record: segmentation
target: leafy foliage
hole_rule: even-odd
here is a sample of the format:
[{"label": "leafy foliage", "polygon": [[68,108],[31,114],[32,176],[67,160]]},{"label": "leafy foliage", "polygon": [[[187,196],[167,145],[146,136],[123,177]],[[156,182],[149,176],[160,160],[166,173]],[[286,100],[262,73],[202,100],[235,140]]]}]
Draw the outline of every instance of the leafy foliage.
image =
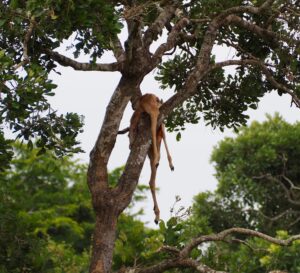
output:
[{"label": "leafy foliage", "polygon": [[[86,272],[88,268],[90,248],[95,219],[86,182],[86,166],[65,157],[58,160],[52,152],[47,152],[42,155],[38,155],[39,151],[35,149],[29,149],[20,144],[15,144],[14,149],[15,157],[12,162],[10,169],[1,173],[0,196],[2,201],[0,207],[0,271],[9,273],[26,272]],[[118,232],[115,253],[114,266],[119,269],[123,263],[133,265],[135,259],[140,253],[145,252],[146,238],[155,236],[156,232],[145,228],[144,224],[135,218],[140,214],[130,215],[128,210],[127,214],[122,215],[118,224]],[[115,185],[123,168],[118,168],[109,175],[110,182]],[[140,187],[134,200],[138,201],[145,198],[143,193],[146,187]]]},{"label": "leafy foliage", "polygon": [[[83,118],[73,112],[62,115],[52,109],[48,101],[48,96],[53,96],[56,86],[49,78],[49,72],[55,70],[56,64],[45,54],[39,55],[46,49],[56,49],[65,38],[73,37],[70,47],[77,58],[81,52],[90,55],[91,61],[95,62],[97,57],[101,57],[105,50],[111,49],[110,42],[120,30],[121,26],[117,18],[117,14],[113,7],[108,1],[102,0],[75,1],[45,1],[33,0],[27,1],[17,0],[1,1],[0,8],[0,89],[1,94],[0,107],[0,122],[8,124],[17,137],[26,141],[31,148],[35,143],[42,154],[47,149],[53,149],[57,155],[61,156],[67,154],[81,151],[76,138],[83,124]],[[34,38],[28,41],[27,49],[30,56],[30,62],[24,62],[24,70],[17,69],[19,63],[24,60],[22,44],[32,23],[36,27],[32,30]]]},{"label": "leafy foliage", "polygon": [[[188,221],[201,230],[206,229],[204,233],[217,232],[233,227],[242,227],[257,230],[284,239],[288,237],[288,233],[299,233],[299,203],[290,201],[298,200],[299,167],[297,163],[299,155],[299,123],[291,124],[287,123],[278,114],[273,117],[267,115],[267,120],[262,123],[254,122],[248,127],[243,127],[235,138],[227,138],[220,142],[214,150],[212,157],[216,170],[216,177],[219,183],[216,192],[199,193],[194,200],[192,215]],[[248,239],[242,235],[228,239],[228,243],[212,243],[202,255],[205,263],[213,268],[230,272],[261,273],[276,269],[296,273],[299,269],[299,260],[298,256],[299,242],[294,242],[291,247],[282,247],[264,241],[260,239]]]},{"label": "leafy foliage", "polygon": [[[222,202],[227,202],[232,205],[236,204],[240,210],[244,207],[242,215],[248,218],[248,222],[253,228],[257,228],[263,231],[274,232],[278,229],[287,229],[291,232],[298,232],[299,230],[295,221],[298,217],[299,204],[297,202],[299,193],[297,189],[299,181],[299,170],[297,162],[299,155],[299,140],[300,128],[298,123],[291,125],[284,121],[280,116],[276,115],[273,119],[269,116],[267,121],[263,123],[254,122],[251,126],[243,128],[235,139],[228,138],[221,142],[212,155],[212,160],[216,165],[216,176],[220,184],[217,192],[224,198]],[[277,219],[276,217],[282,215]]]}]

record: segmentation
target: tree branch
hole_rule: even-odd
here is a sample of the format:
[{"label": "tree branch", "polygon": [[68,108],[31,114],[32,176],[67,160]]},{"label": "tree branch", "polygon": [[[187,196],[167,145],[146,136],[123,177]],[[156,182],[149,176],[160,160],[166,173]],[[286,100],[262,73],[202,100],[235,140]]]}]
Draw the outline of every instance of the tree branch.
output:
[{"label": "tree branch", "polygon": [[146,31],[143,37],[143,43],[146,48],[150,48],[149,47],[154,40],[156,40],[158,36],[162,31],[166,24],[172,19],[174,15],[176,10],[176,6],[174,5],[166,5],[166,6],[161,12],[154,22],[152,24]]},{"label": "tree branch", "polygon": [[259,214],[263,216],[263,217],[271,222],[274,222],[279,220],[283,217],[287,215],[296,214],[300,214],[300,211],[296,211],[291,209],[292,208],[290,208],[285,211],[273,217],[270,217],[264,214],[260,211],[259,210]]},{"label": "tree branch", "polygon": [[71,67],[75,70],[86,71],[105,71],[103,72],[111,71],[109,72],[121,71],[122,67],[122,63],[115,62],[115,63],[106,64],[102,64],[96,63],[97,64],[89,63],[84,63],[78,62],[57,52],[53,51],[49,49],[43,49],[43,52],[47,55],[52,59],[57,62],[62,66]]},{"label": "tree branch", "polygon": [[252,65],[260,67],[266,78],[273,86],[275,88],[284,92],[288,94],[292,97],[292,102],[294,102],[296,106],[300,108],[300,100],[296,94],[294,92],[284,85],[276,81],[276,80],[273,76],[271,71],[268,69],[267,65],[258,59],[245,59],[243,60],[229,60],[215,64],[210,67],[210,70],[220,67],[228,66],[233,65]]},{"label": "tree branch", "polygon": [[125,59],[125,52],[119,39],[118,38],[117,36],[113,41],[112,39],[112,50],[117,61],[119,63],[123,62]]},{"label": "tree branch", "polygon": [[257,231],[252,230],[243,228],[231,228],[216,234],[206,235],[201,236],[197,238],[193,239],[181,250],[180,250],[175,247],[171,247],[167,246],[161,248],[168,251],[169,251],[176,256],[174,258],[166,259],[154,265],[148,267],[142,268],[129,268],[120,270],[118,273],[161,273],[173,268],[191,268],[200,273],[227,273],[224,271],[218,271],[211,268],[193,259],[189,258],[191,251],[196,248],[200,245],[204,243],[211,242],[223,241],[228,243],[227,237],[233,234],[241,234],[260,238],[271,243],[283,246],[289,246],[293,241],[300,240],[300,234],[291,237],[285,240],[272,237]]},{"label": "tree branch", "polygon": [[[283,188],[285,192],[287,197],[287,201],[292,204],[298,206],[300,205],[300,202],[295,200],[292,198],[292,194],[291,192],[281,180],[276,177],[275,177],[268,173],[269,174],[265,174],[258,177],[254,177],[254,178],[259,179],[265,178],[271,181],[273,181],[277,183]],[[281,177],[282,177],[282,175],[278,176]]]},{"label": "tree branch", "polygon": [[153,59],[152,57],[153,62],[153,66],[155,66],[160,62],[163,55],[168,51],[174,48],[175,47],[177,42],[180,37],[179,33],[189,22],[190,21],[186,18],[182,18],[174,25],[171,31],[168,36],[167,41],[167,42],[159,46],[153,55]]},{"label": "tree branch", "polygon": [[267,241],[278,245],[285,246],[290,246],[293,241],[300,240],[300,234],[298,235],[292,236],[288,239],[284,240],[275,238],[260,232],[244,228],[231,228],[216,234],[200,236],[200,237],[194,239],[184,247],[181,251],[181,257],[188,257],[188,256],[193,249],[202,244],[206,242],[223,241],[227,237],[233,234],[241,234],[260,238]]},{"label": "tree branch", "polygon": [[[198,55],[196,64],[194,70],[192,70],[188,76],[186,81],[181,90],[180,90],[167,101],[164,103],[160,109],[161,114],[160,119],[163,119],[171,113],[173,109],[184,102],[188,98],[194,94],[197,90],[198,83],[207,75],[209,68],[210,58],[212,49],[215,42],[218,31],[221,26],[228,23],[225,19],[232,14],[237,13],[241,13],[246,12],[254,14],[259,14],[263,12],[269,8],[273,4],[275,0],[267,0],[259,7],[245,6],[241,6],[230,8],[224,11],[218,15],[212,20],[208,26],[204,36],[202,45]],[[267,70],[269,79],[278,87],[287,89],[278,83],[277,83]],[[288,93],[291,93],[290,89],[285,91]],[[294,99],[295,95],[292,93]]]},{"label": "tree branch", "polygon": [[90,188],[93,193],[93,197],[97,197],[103,196],[103,191],[106,191],[108,188],[107,171],[107,167],[108,161],[115,144],[118,131],[121,120],[123,116],[124,111],[127,105],[130,100],[132,93],[132,86],[139,86],[135,81],[127,79],[126,77],[122,76],[117,87],[114,92],[108,105],[102,126],[94,147],[90,154],[90,162],[88,172],[88,183]]},{"label": "tree branch", "polygon": [[232,7],[222,12],[218,15],[218,20],[222,20],[226,18],[228,16],[232,14],[243,13],[259,14],[269,9],[275,1],[276,0],[266,0],[262,5],[258,7],[250,6],[242,6]]},{"label": "tree branch", "polygon": [[20,63],[15,65],[13,68],[15,70],[16,70],[22,66],[27,65],[25,64],[29,63],[29,58],[28,45],[34,29],[36,25],[36,23],[34,19],[34,17],[33,16],[30,20],[30,23],[27,31],[25,35],[24,40],[22,44],[23,50],[23,59]]},{"label": "tree branch", "polygon": [[235,15],[230,15],[225,19],[226,24],[233,24],[239,26],[248,30],[256,34],[264,39],[264,40],[271,39],[276,42],[283,41],[289,44],[290,45],[298,45],[300,42],[299,40],[296,40],[285,35],[278,34],[274,32],[267,29],[265,29],[257,25],[244,20],[240,17]]}]

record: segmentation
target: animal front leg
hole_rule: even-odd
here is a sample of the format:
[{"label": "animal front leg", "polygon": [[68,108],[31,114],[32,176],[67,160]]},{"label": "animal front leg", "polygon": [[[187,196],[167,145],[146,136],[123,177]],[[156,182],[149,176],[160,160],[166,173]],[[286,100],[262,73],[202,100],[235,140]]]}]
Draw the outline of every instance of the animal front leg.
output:
[{"label": "animal front leg", "polygon": [[172,158],[169,151],[166,139],[165,128],[164,124],[161,125],[162,136],[164,143],[167,154],[167,156],[169,164],[171,170],[174,171],[174,166],[172,160]]}]

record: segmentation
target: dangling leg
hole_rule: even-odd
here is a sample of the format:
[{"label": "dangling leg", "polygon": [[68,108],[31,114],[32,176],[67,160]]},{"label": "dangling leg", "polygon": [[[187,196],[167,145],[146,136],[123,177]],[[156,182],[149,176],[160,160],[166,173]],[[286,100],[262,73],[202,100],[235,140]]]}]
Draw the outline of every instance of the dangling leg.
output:
[{"label": "dangling leg", "polygon": [[157,168],[155,164],[154,164],[152,151],[150,150],[148,154],[149,156],[151,168],[151,175],[149,184],[151,192],[154,205],[155,220],[154,221],[157,225],[160,219],[160,212],[157,201],[156,196],[156,184],[155,179],[156,181],[156,176]]},{"label": "dangling leg", "polygon": [[172,162],[172,158],[169,151],[166,140],[165,127],[163,123],[161,126],[162,136],[166,150],[167,154],[167,156],[169,164],[171,170],[174,171],[174,166]]}]

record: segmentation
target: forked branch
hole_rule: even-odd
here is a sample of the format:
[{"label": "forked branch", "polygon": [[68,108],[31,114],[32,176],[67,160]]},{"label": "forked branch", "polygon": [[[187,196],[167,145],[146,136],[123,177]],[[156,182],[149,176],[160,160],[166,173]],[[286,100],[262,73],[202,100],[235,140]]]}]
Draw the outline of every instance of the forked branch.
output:
[{"label": "forked branch", "polygon": [[189,268],[193,269],[197,272],[204,273],[228,273],[224,271],[218,271],[211,268],[195,260],[190,258],[191,251],[199,246],[204,243],[215,242],[237,242],[246,243],[239,240],[228,240],[228,237],[237,234],[247,235],[247,236],[260,238],[271,243],[278,245],[284,246],[288,246],[292,244],[295,240],[300,240],[300,234],[291,237],[285,240],[272,237],[260,232],[248,229],[242,228],[231,228],[216,234],[206,235],[201,236],[197,238],[192,239],[186,246],[181,249],[175,247],[171,247],[167,246],[161,248],[162,251],[172,252],[171,253],[173,257],[160,262],[154,265],[148,267],[142,268],[132,268],[119,271],[118,273],[161,273],[173,268]]}]

